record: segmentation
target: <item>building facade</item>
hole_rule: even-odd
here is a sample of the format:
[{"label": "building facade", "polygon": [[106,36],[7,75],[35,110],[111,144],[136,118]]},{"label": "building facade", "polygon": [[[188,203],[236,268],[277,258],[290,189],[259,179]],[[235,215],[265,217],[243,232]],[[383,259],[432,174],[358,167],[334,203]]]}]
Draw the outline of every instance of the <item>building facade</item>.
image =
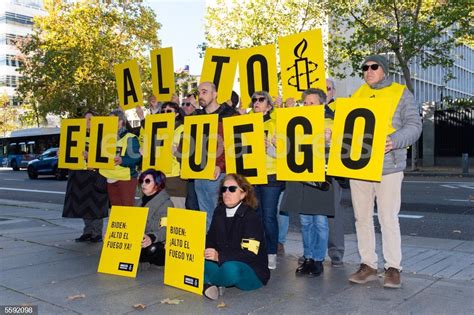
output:
[{"label": "building facade", "polygon": [[20,62],[18,58],[19,52],[15,44],[20,40],[24,39],[32,31],[33,25],[33,18],[38,15],[42,15],[46,14],[43,9],[43,0],[2,0],[0,3],[0,94],[7,94],[10,101],[10,105],[14,106],[19,105],[15,95],[16,89],[18,85],[20,76],[18,72],[18,67],[20,66]]}]

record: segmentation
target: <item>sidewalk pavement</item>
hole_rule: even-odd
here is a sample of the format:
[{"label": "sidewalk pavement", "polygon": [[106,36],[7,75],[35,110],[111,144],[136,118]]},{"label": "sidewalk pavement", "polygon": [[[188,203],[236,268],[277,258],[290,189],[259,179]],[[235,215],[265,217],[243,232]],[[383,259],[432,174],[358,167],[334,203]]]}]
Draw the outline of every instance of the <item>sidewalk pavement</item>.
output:
[{"label": "sidewalk pavement", "polygon": [[474,173],[472,167],[467,174],[462,172],[462,170],[460,167],[444,166],[418,166],[415,170],[411,170],[411,166],[407,164],[407,167],[404,172],[406,176],[439,176],[460,177],[464,177],[469,178],[474,177]]},{"label": "sidewalk pavement", "polygon": [[[163,268],[153,266],[138,273],[135,279],[96,273],[102,244],[75,243],[74,239],[82,233],[82,220],[61,218],[62,205],[0,200],[0,305],[38,305],[39,314],[209,314],[217,313],[238,314],[305,314],[388,314],[474,314],[474,241],[465,241],[404,236],[402,240],[403,257],[402,289],[383,289],[383,279],[363,285],[352,285],[347,280],[349,275],[357,269],[359,260],[355,235],[346,235],[346,251],[343,268],[333,268],[326,261],[324,274],[317,278],[296,277],[297,258],[301,255],[302,247],[299,233],[289,233],[284,255],[278,257],[278,268],[272,272],[272,276],[267,286],[253,292],[245,292],[230,287],[218,301],[211,301],[200,296],[163,285]],[[180,301],[177,305],[162,303],[167,298]],[[138,304],[145,305],[144,309],[133,308]]]}]

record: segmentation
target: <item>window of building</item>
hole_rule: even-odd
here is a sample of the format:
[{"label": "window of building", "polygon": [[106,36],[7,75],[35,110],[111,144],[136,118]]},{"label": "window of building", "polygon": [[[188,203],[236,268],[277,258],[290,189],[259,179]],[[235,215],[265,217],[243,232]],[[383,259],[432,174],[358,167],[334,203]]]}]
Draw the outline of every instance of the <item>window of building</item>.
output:
[{"label": "window of building", "polygon": [[14,67],[18,67],[22,65],[23,64],[22,62],[18,60],[17,56],[9,54],[5,55],[0,55],[0,65],[5,65]]},{"label": "window of building", "polygon": [[17,87],[19,79],[19,77],[14,75],[2,75],[4,76],[0,76],[0,88],[1,86],[12,87]]},{"label": "window of building", "polygon": [[43,0],[10,0],[12,4],[21,5],[19,6],[29,7],[33,8],[40,9],[43,7]]},{"label": "window of building", "polygon": [[12,34],[0,34],[0,44],[11,45],[16,45],[17,42],[25,38],[25,36],[18,35]]},{"label": "window of building", "polygon": [[33,25],[33,18],[29,16],[19,14],[10,12],[5,12],[5,14],[1,15],[0,16],[0,23],[16,24],[23,25]]}]

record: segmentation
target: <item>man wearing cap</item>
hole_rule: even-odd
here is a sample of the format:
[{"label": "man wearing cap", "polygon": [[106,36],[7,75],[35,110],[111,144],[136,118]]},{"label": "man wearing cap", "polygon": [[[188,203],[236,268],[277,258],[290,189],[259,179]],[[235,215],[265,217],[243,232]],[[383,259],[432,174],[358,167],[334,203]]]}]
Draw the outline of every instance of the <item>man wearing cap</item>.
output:
[{"label": "man wearing cap", "polygon": [[401,250],[401,236],[398,218],[401,202],[401,185],[403,178],[403,171],[406,167],[407,147],[415,143],[421,134],[422,126],[420,116],[414,100],[413,94],[403,85],[392,82],[389,76],[389,61],[382,55],[371,55],[366,58],[362,66],[363,76],[365,83],[354,93],[353,97],[364,98],[387,98],[391,100],[388,110],[391,116],[388,135],[386,139],[382,178],[380,182],[375,182],[350,179],[351,194],[354,211],[359,253],[361,257],[361,264],[359,270],[350,276],[349,282],[361,284],[377,279],[378,258],[375,250],[375,234],[373,221],[374,207],[374,200],[377,199],[377,211],[381,229],[385,272],[384,287],[391,288],[401,288],[400,276],[402,255]]}]

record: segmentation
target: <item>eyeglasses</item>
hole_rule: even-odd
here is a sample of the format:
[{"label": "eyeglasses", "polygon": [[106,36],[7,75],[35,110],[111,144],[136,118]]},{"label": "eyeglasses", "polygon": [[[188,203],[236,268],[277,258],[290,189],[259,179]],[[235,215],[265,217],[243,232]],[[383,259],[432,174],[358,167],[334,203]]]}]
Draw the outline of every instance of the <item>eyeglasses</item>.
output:
[{"label": "eyeglasses", "polygon": [[266,98],[264,97],[256,97],[251,99],[252,103],[256,103],[257,101],[260,102],[264,102]]},{"label": "eyeglasses", "polygon": [[139,180],[139,183],[142,184],[144,183],[148,185],[149,184],[151,183],[151,179],[150,178],[146,178],[143,180]]},{"label": "eyeglasses", "polygon": [[369,68],[373,70],[374,71],[376,71],[379,67],[379,65],[377,64],[372,64],[370,65],[363,65],[362,67],[362,71],[364,72],[368,71]]},{"label": "eyeglasses", "polygon": [[171,109],[166,109],[161,112],[165,113],[175,113],[175,111]]},{"label": "eyeglasses", "polygon": [[193,104],[189,102],[184,102],[180,105],[188,107],[190,106],[193,106]]},{"label": "eyeglasses", "polygon": [[225,193],[227,190],[232,193],[235,193],[239,187],[237,186],[222,186],[220,190],[222,192],[220,193]]}]

